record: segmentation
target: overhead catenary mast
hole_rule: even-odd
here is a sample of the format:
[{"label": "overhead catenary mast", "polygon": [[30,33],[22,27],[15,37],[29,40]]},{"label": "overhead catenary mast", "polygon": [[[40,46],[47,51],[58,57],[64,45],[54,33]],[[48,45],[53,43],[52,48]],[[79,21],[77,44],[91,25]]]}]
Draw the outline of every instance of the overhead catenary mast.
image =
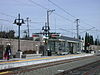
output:
[{"label": "overhead catenary mast", "polygon": [[30,31],[29,26],[29,21],[32,21],[28,19],[30,18],[28,16],[25,21],[27,22],[27,35],[28,39],[30,36],[30,32],[29,29]]},{"label": "overhead catenary mast", "polygon": [[50,26],[49,23],[49,17],[50,13],[51,13],[56,10],[47,10],[47,20],[48,32],[49,35]]},{"label": "overhead catenary mast", "polygon": [[77,39],[79,39],[79,19],[76,19],[76,21],[77,27],[76,25],[77,33]]}]

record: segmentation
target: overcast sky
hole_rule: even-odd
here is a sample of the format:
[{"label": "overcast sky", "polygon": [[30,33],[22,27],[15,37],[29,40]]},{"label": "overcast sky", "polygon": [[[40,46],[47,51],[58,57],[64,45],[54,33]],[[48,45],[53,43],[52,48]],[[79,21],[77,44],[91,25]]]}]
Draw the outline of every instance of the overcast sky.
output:
[{"label": "overcast sky", "polygon": [[[100,35],[100,0],[48,0],[50,1],[46,0],[0,0],[0,29],[8,31],[10,29],[14,29],[16,32],[17,34],[17,25],[14,25],[13,22],[16,18],[18,14],[19,13],[20,13],[22,18],[25,19],[27,18],[25,17],[29,17],[31,21],[30,24],[30,36],[33,34],[31,33],[40,32],[42,27],[45,25],[46,19],[46,15],[47,9],[53,10],[54,9],[56,10],[50,14],[50,25],[51,31],[55,32],[59,32],[63,35],[69,36],[72,37],[76,36],[76,24],[75,19],[80,19],[79,24],[79,32],[81,36],[85,36],[83,35],[87,32],[86,31],[92,35],[94,35],[96,37]],[[26,28],[27,30],[27,26],[25,24],[21,26],[21,33],[23,33]],[[52,3],[55,3],[58,7],[57,7]],[[59,7],[63,9],[64,10],[59,9],[58,6]],[[22,35],[23,37],[23,34]]]}]

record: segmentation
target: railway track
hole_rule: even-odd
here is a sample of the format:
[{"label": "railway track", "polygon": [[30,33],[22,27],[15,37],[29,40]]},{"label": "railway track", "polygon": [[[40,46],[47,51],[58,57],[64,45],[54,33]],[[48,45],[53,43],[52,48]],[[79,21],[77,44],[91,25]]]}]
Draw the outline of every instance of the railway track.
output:
[{"label": "railway track", "polygon": [[[94,58],[98,56],[87,56],[87,57],[80,57],[80,58],[75,58],[75,59],[67,59],[67,60],[62,60],[62,61],[54,61],[54,62],[42,63],[42,64],[30,65],[31,66],[17,67],[17,68],[5,69],[5,70],[1,70],[1,73],[2,75],[20,75],[21,73],[25,73],[25,72],[31,72],[31,71],[35,71],[35,70],[42,69],[42,68],[47,68],[47,67],[56,66],[61,64],[65,64],[65,63],[71,63],[71,62],[79,61],[79,60],[84,60],[84,59]],[[66,72],[66,73],[70,73],[75,71],[75,69],[69,70],[69,71],[65,71],[56,75],[60,75],[61,74],[61,75],[65,75],[64,73]],[[82,67],[80,67],[78,68],[80,70],[79,68],[82,68]],[[84,73],[84,75],[88,72]],[[100,61],[99,62],[100,62]],[[77,69],[77,68],[76,68]],[[69,75],[70,75],[70,74]],[[72,74],[73,75],[73,74]]]},{"label": "railway track", "polygon": [[100,75],[100,60],[95,62],[87,64],[83,66],[72,69],[66,71],[56,74],[57,75]]}]

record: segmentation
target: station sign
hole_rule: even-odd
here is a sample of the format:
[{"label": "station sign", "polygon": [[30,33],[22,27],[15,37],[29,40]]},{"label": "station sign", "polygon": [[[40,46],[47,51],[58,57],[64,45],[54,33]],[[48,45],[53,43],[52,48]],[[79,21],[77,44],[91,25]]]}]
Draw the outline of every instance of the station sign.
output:
[{"label": "station sign", "polygon": [[33,34],[32,33],[33,41],[39,41],[40,39],[39,34]]},{"label": "station sign", "polygon": [[39,37],[39,35],[37,34],[33,34],[32,37]]},{"label": "station sign", "polygon": [[59,37],[61,35],[57,34],[51,34],[51,37]]}]

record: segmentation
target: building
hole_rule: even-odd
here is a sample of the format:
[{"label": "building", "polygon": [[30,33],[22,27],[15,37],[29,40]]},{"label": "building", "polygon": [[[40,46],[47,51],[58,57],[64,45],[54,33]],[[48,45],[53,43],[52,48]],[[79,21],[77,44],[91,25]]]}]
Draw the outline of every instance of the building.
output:
[{"label": "building", "polygon": [[[35,52],[35,53],[39,53],[43,55],[48,55],[49,52],[50,56],[53,55],[58,55],[63,53],[64,52],[74,54],[72,53],[77,53],[81,52],[81,51],[83,47],[83,42],[80,40],[74,38],[63,36],[56,36],[55,38],[55,36],[48,38],[47,39],[42,37],[42,38],[38,36],[37,38],[39,39],[33,40],[21,40],[20,43],[21,41],[20,47],[22,48],[20,48],[22,52],[28,51],[31,50]],[[6,39],[2,38],[1,37],[2,41],[0,44],[1,44],[3,48],[0,49],[1,53],[3,53],[4,54],[7,43],[10,43],[11,44],[12,54],[15,55],[18,49],[18,40],[16,39]]]},{"label": "building", "polygon": [[83,48],[83,41],[82,41],[78,39],[73,38],[64,36],[59,36],[61,37],[52,38],[48,40],[48,47],[50,51],[51,51],[53,55],[58,54],[60,54],[64,52],[74,54],[72,53],[77,53],[81,52],[81,51]]}]

